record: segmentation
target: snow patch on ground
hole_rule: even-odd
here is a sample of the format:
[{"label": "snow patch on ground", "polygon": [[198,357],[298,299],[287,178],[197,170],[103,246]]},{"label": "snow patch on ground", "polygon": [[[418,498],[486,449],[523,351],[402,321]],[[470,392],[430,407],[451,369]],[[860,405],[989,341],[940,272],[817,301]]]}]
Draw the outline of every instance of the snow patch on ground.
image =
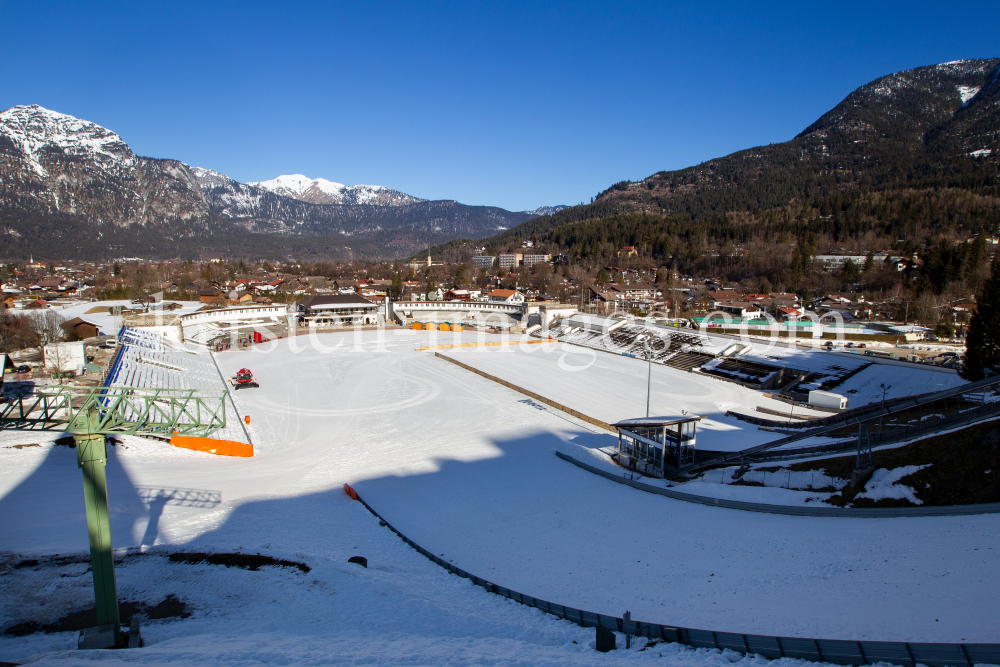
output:
[{"label": "snow patch on ground", "polygon": [[797,506],[825,506],[825,500],[830,497],[830,493],[815,492],[774,487],[763,487],[722,484],[698,481],[693,481],[673,487],[676,491],[707,497],[730,500],[774,505]]},{"label": "snow patch on ground", "polygon": [[[823,470],[815,471],[793,471],[789,469],[783,468],[776,471],[753,469],[746,472],[742,477],[742,481],[762,485],[766,487],[802,490],[811,490],[834,488],[839,489],[846,485],[847,481],[827,475]],[[710,470],[705,473],[694,481],[719,484],[733,484],[736,480],[733,476],[738,469],[737,465],[728,467]]]},{"label": "snow patch on ground", "polygon": [[883,468],[875,470],[872,476],[866,484],[864,492],[858,494],[855,498],[866,498],[876,501],[886,499],[905,499],[916,505],[920,505],[924,502],[917,498],[913,488],[898,483],[900,479],[928,467],[930,463],[926,465],[913,465],[900,467],[890,470]]}]

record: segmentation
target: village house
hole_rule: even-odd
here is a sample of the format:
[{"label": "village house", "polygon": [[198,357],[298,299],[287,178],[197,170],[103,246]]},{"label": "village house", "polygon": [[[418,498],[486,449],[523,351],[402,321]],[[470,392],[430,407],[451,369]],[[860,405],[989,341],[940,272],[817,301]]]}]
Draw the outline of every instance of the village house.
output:
[{"label": "village house", "polygon": [[77,317],[60,324],[61,328],[68,333],[71,332],[81,339],[96,338],[100,333],[99,328],[97,324],[85,320],[79,317]]},{"label": "village house", "polygon": [[717,290],[709,293],[711,300],[711,306],[716,308],[724,304],[736,302],[740,300],[740,294],[734,290]]},{"label": "village house", "polygon": [[716,308],[725,313],[745,319],[754,319],[764,316],[759,304],[743,301],[735,301],[733,302],[719,303]]},{"label": "village house", "polygon": [[493,303],[500,303],[516,305],[524,304],[525,299],[525,295],[521,292],[517,290],[501,289],[497,289],[488,294],[489,301]]}]

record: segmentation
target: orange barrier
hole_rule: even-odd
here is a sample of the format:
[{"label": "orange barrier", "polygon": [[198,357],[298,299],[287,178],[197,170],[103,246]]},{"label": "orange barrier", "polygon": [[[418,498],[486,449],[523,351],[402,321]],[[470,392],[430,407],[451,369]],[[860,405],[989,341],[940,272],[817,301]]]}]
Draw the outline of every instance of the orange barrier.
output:
[{"label": "orange barrier", "polygon": [[412,330],[423,330],[424,328],[423,324],[419,322],[413,322],[411,326]]},{"label": "orange barrier", "polygon": [[359,497],[357,493],[349,484],[345,483],[344,486],[345,493],[349,496],[354,500],[359,500]]},{"label": "orange barrier", "polygon": [[224,456],[241,457],[250,457],[254,456],[253,445],[236,441],[220,440],[202,437],[173,435],[170,441],[172,446]]}]

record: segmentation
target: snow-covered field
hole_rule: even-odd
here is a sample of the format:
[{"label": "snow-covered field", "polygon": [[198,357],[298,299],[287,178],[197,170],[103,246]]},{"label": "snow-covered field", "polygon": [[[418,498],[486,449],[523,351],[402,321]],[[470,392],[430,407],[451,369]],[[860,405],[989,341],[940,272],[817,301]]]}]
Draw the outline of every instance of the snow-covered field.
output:
[{"label": "snow-covered field", "polygon": [[[471,348],[442,351],[445,355],[600,420],[609,423],[646,415],[648,367],[644,361],[561,343],[502,348]],[[787,413],[790,408],[787,403],[764,397],[761,392],[704,374],[687,372],[654,363],[652,367],[650,414],[679,414],[684,411],[704,417],[698,426],[698,449],[714,451],[735,451],[781,438],[781,434],[760,430],[755,426],[725,415],[729,409],[751,415],[760,406]],[[795,407],[795,414],[821,416],[830,414]],[[811,439],[795,443],[800,447],[821,442]]]},{"label": "snow-covered field", "polygon": [[879,401],[883,398],[882,384],[889,388],[885,393],[886,399],[944,390],[959,386],[966,381],[956,374],[941,372],[932,368],[908,367],[873,364],[847,380],[834,391],[849,397],[852,407]]},{"label": "snow-covered field", "polygon": [[[434,341],[429,332],[399,331],[307,335],[216,356],[225,375],[245,365],[253,370],[262,388],[236,393],[240,411],[251,416],[256,453],[253,459],[227,459],[131,437],[115,449],[108,466],[114,546],[149,552],[149,557],[129,557],[118,570],[122,598],[157,602],[171,592],[189,603],[194,615],[182,621],[152,621],[147,627],[148,648],[99,658],[165,663],[575,664],[610,664],[632,659],[683,665],[727,664],[736,657],[661,646],[643,653],[600,655],[592,651],[593,633],[497,598],[441,570],[402,543],[341,490],[345,481],[408,537],[463,568],[510,588],[559,603],[618,616],[628,609],[639,620],[738,632],[858,639],[997,642],[992,610],[1000,589],[996,572],[1000,515],[892,519],[818,519],[748,513],[685,503],[637,491],[581,470],[553,455],[558,448],[583,451],[615,444],[616,438],[414,347]],[[56,569],[11,568],[15,556],[87,553],[80,475],[73,450],[51,445],[52,434],[7,432],[0,434],[0,547],[7,556],[0,567],[0,628],[25,620],[48,622],[91,601],[90,575],[61,577]],[[564,370],[590,362],[588,350],[544,351],[453,351],[445,352],[494,374],[512,373],[517,383],[607,421],[639,415],[645,411],[645,363],[600,353],[586,371]],[[752,444],[758,435],[717,418],[723,404],[761,403],[756,392],[706,377],[691,385],[654,367],[654,412],[680,401],[722,425],[700,430],[700,445],[715,437]],[[178,550],[258,552],[307,563],[309,574],[269,567],[258,572],[167,563],[159,556]],[[90,658],[70,650],[75,634],[0,636],[0,661],[22,661],[55,650],[41,661],[81,662]],[[178,489],[215,491],[221,502],[201,508],[155,501]],[[355,554],[369,558],[369,570],[345,562]]]}]

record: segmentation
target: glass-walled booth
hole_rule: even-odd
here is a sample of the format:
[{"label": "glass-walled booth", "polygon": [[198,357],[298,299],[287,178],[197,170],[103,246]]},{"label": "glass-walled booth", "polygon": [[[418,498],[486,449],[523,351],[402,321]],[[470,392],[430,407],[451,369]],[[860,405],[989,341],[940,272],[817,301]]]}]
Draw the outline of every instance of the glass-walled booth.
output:
[{"label": "glass-walled booth", "polygon": [[693,463],[695,459],[696,435],[697,423],[702,417],[695,415],[686,414],[682,415],[630,419],[614,424],[619,434],[619,446],[614,458],[621,464],[644,475],[663,478],[672,471]]}]

